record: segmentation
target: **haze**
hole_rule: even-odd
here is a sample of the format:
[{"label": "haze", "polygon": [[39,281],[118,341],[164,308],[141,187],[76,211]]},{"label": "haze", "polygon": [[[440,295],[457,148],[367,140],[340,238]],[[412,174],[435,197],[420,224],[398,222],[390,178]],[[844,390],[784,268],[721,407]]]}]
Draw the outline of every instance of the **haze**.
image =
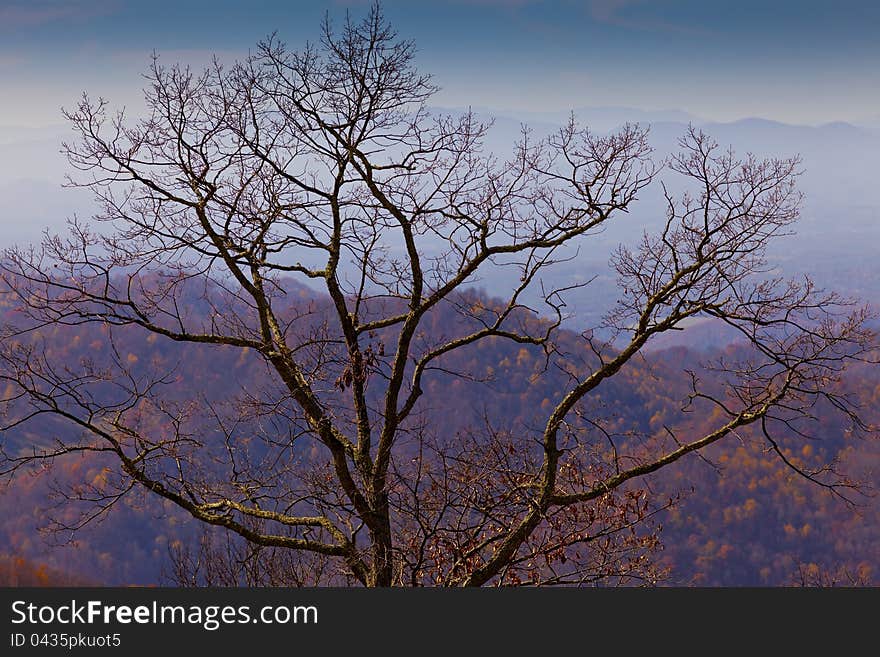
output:
[{"label": "haze", "polygon": [[[703,126],[721,143],[767,155],[802,154],[805,172],[800,184],[807,197],[799,238],[779,259],[873,297],[880,297],[880,285],[869,272],[880,237],[875,185],[880,149],[880,42],[876,38],[880,4],[850,1],[718,2],[610,0],[547,2],[527,0],[460,0],[444,3],[389,1],[382,5],[393,25],[419,46],[418,63],[442,88],[433,105],[455,112],[469,106],[497,118],[489,146],[504,152],[525,121],[542,133],[561,123],[571,109],[595,130],[606,131],[627,120],[652,124],[652,139],[660,154],[670,151],[688,122]],[[128,0],[0,2],[0,73],[4,99],[0,109],[0,245],[34,242],[44,229],[58,230],[72,214],[87,217],[95,210],[87,194],[61,187],[67,166],[58,150],[67,133],[59,108],[72,105],[83,90],[137,113],[143,71],[154,49],[168,63],[181,61],[200,67],[213,55],[230,62],[273,31],[294,47],[318,36],[317,26],[326,11],[338,24],[347,10],[362,13],[364,2],[155,2],[147,4]],[[661,211],[656,198],[648,194],[633,221],[602,236],[604,247],[637,235]],[[608,259],[604,248],[572,265],[571,277],[591,275]]]}]

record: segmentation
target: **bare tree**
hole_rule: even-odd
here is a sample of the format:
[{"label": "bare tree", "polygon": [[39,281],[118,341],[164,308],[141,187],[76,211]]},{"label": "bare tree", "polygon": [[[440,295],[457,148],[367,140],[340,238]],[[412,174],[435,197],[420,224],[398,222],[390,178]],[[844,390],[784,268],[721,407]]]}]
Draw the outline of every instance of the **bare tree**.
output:
[{"label": "bare tree", "polygon": [[[2,279],[25,313],[5,334],[0,352],[6,431],[42,416],[59,418],[76,431],[58,431],[56,443],[3,454],[4,474],[70,454],[98,452],[115,458],[120,468],[101,486],[80,487],[77,495],[95,502],[93,518],[132,490],[155,495],[243,540],[226,563],[266,559],[284,565],[295,583],[359,583],[368,586],[650,582],[660,575],[650,562],[657,536],[636,530],[669,502],[650,503],[637,481],[751,425],[777,452],[780,434],[807,435],[811,416],[827,407],[863,429],[855,409],[831,387],[849,360],[862,357],[871,344],[864,310],[803,280],[767,279],[766,248],[798,219],[797,160],[738,159],[696,129],[684,135],[678,157],[655,163],[644,129],[630,124],[610,136],[595,135],[573,121],[545,140],[526,132],[506,161],[482,150],[487,127],[472,115],[442,116],[426,106],[436,87],[412,67],[413,45],[396,37],[375,5],[363,21],[324,27],[320,42],[293,53],[273,36],[228,70],[218,63],[201,72],[153,61],[145,94],[149,115],[134,121],[85,96],[67,116],[79,139],[65,148],[79,185],[93,190],[101,204],[99,231],[72,220],[69,235],[48,237],[39,249],[7,249],[2,258]],[[716,362],[710,383],[693,372],[689,408],[711,414],[716,426],[696,436],[671,425],[645,442],[622,440],[591,415],[585,403],[657,336],[701,315],[717,318],[740,331],[752,349],[738,362]],[[456,354],[486,342],[519,344],[542,353],[546,368],[564,368],[571,383],[532,427],[507,427],[490,420],[456,436],[426,419],[425,386],[431,376],[477,376],[457,366]],[[622,296],[602,325],[582,335],[589,357],[575,360],[557,347],[566,290],[550,285],[548,274],[606,224],[624,214],[659,173],[680,179],[687,192],[669,193],[663,230],[613,254]],[[263,360],[266,374],[260,390],[241,386],[221,400],[178,388],[172,371],[129,364],[114,348],[120,332],[135,330],[202,349],[247,351]],[[106,349],[102,356],[68,363],[45,348],[47,328],[95,323],[106,329]],[[487,268],[512,274],[501,301],[478,302],[465,291]],[[850,484],[830,470],[808,471],[791,463],[801,474],[835,490]],[[298,278],[323,289],[310,303],[292,302],[288,295]],[[436,313],[456,313],[455,332],[432,333],[425,328]],[[181,553],[179,580],[185,581],[200,553]],[[224,549],[205,542],[199,552],[215,563]],[[215,566],[211,582],[242,582]],[[275,583],[264,568],[247,582]]]}]

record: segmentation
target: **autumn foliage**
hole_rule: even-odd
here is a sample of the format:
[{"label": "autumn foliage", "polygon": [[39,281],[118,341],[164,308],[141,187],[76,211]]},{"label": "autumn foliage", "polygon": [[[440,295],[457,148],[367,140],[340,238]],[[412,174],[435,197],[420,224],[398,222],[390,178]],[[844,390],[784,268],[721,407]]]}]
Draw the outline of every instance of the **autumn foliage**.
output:
[{"label": "autumn foliage", "polygon": [[[612,526],[606,514],[619,513],[624,527],[628,520],[640,520],[620,534],[609,533],[599,554],[625,553],[633,573],[652,573],[656,583],[687,585],[836,585],[877,584],[880,561],[880,508],[875,497],[850,493],[853,504],[796,474],[749,431],[742,431],[736,441],[721,445],[656,475],[645,487],[628,490],[618,502],[564,522],[586,533],[598,525]],[[71,501],[71,488],[101,490],[113,461],[89,456],[63,460],[13,479],[0,494],[0,542],[11,555],[3,560],[5,581],[17,586],[88,581],[121,584],[277,585],[308,584],[316,574],[285,558],[284,551],[265,549],[254,552],[216,532],[204,532],[170,505],[141,496],[115,506],[98,522],[74,533],[61,529],[77,526],[92,507]],[[451,376],[432,379],[426,392],[434,402],[424,421],[444,424],[464,447],[489,416],[511,427],[531,422],[536,412],[556,402],[565,372],[546,370],[541,350],[489,342],[462,353],[455,367],[475,374],[473,381]],[[720,353],[733,355],[746,347],[740,344],[713,351],[693,351],[683,347],[666,348],[630,365],[590,406],[589,418],[602,418],[607,431],[632,440],[647,440],[679,412],[690,388],[681,366],[694,367]],[[876,484],[880,458],[878,441],[858,438],[832,416],[823,416],[820,441],[804,444],[792,436],[784,455],[802,467],[837,460],[854,481]],[[238,351],[188,348],[186,364],[177,370],[178,381],[196,397],[211,389],[220,395],[231,381],[255,386],[262,375],[255,357]],[[55,327],[46,335],[48,347],[76,360],[105,350],[106,332],[97,326]],[[182,360],[181,348],[131,330],[115,345],[128,362],[164,367]],[[880,375],[874,366],[853,367],[841,384],[868,412],[868,421],[880,422]],[[459,467],[464,480],[484,479],[494,485],[484,474],[511,456],[503,452],[462,459]],[[64,428],[49,422],[6,437],[24,444],[38,444]],[[430,559],[453,553],[456,547],[439,543],[424,546]],[[456,315],[433,315],[431,331],[448,331]],[[292,289],[293,304],[319,304],[308,289]],[[694,413],[689,431],[699,433],[714,420]],[[548,562],[565,560],[565,550],[546,550]],[[576,349],[578,336],[565,333],[563,342]],[[14,303],[4,296],[6,317],[13,318]],[[472,293],[469,302],[491,304],[487,298]],[[480,395],[483,384],[491,387],[493,395]]]}]

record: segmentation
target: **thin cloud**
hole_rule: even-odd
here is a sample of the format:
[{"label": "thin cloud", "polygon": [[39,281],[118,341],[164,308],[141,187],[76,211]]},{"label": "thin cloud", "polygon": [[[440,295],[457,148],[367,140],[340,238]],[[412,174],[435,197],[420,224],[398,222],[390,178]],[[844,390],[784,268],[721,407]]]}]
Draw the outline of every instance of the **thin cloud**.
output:
[{"label": "thin cloud", "polygon": [[458,0],[460,4],[472,4],[479,5],[496,6],[506,8],[518,8],[530,4],[534,4],[541,0]]},{"label": "thin cloud", "polygon": [[644,16],[634,15],[633,9],[645,4],[645,0],[588,0],[587,4],[590,15],[594,21],[623,28],[638,30],[671,32],[690,35],[709,35],[709,30],[691,25],[684,25],[650,16]]},{"label": "thin cloud", "polygon": [[0,31],[10,31],[41,26],[67,20],[87,18],[107,13],[113,6],[108,2],[91,2],[75,0],[62,1],[55,2],[39,2],[4,4],[0,8]]},{"label": "thin cloud", "polygon": [[589,7],[591,15],[595,20],[608,23],[616,24],[623,20],[618,14],[621,10],[638,2],[638,0],[589,0]]},{"label": "thin cloud", "polygon": [[[493,6],[503,8],[519,8],[528,5],[541,3],[544,0],[453,0],[454,3],[460,5],[468,5]],[[372,4],[374,0],[332,0],[332,5],[343,6],[362,6]]]}]

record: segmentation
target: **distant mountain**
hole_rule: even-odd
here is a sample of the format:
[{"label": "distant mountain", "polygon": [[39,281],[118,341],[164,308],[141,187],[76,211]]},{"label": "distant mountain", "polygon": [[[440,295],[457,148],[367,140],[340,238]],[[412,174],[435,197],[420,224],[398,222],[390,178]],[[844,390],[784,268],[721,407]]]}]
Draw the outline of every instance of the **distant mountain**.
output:
[{"label": "distant mountain", "polygon": [[874,116],[865,118],[855,122],[858,126],[880,134],[880,114]]},{"label": "distant mountain", "polygon": [[497,115],[518,119],[528,122],[546,123],[560,125],[566,122],[572,113],[581,123],[590,126],[592,130],[599,132],[607,132],[625,123],[653,124],[658,122],[699,123],[701,119],[687,112],[675,109],[647,110],[636,108],[607,106],[609,107],[578,107],[570,111],[548,112],[519,112],[514,115],[499,109]]},{"label": "distant mountain", "polygon": [[[772,265],[780,268],[777,273],[796,277],[807,273],[825,286],[880,302],[880,281],[874,264],[880,239],[880,202],[876,193],[876,174],[880,169],[880,133],[842,121],[815,126],[788,124],[757,117],[730,122],[708,122],[678,110],[648,111],[626,108],[582,108],[578,110],[579,119],[596,132],[608,132],[627,121],[638,120],[650,127],[649,139],[659,159],[678,151],[678,141],[691,124],[705,131],[724,148],[732,147],[740,157],[752,152],[759,157],[788,157],[800,155],[802,163],[799,187],[805,196],[801,220],[794,228],[797,234],[772,244],[768,253]],[[656,231],[665,217],[665,204],[659,185],[644,190],[628,214],[608,223],[602,233],[589,237],[576,260],[560,265],[549,285],[569,286],[596,277],[590,286],[570,292],[568,311],[574,314],[572,328],[594,325],[618,295],[608,263],[611,251],[619,244],[639,240],[643,230]],[[568,118],[564,113],[519,113],[483,108],[473,108],[479,119],[496,119],[486,139],[486,150],[505,156],[511,152],[524,124],[530,127],[537,138],[552,133]],[[490,275],[480,282],[490,294],[497,281]],[[661,176],[675,190],[675,176]],[[460,113],[465,110],[436,108],[438,112]]]},{"label": "distant mountain", "polygon": [[90,194],[82,189],[64,189],[65,176],[70,170],[66,158],[60,153],[62,141],[70,138],[69,129],[65,124],[40,128],[28,128],[0,126],[0,249],[15,243],[23,244],[38,241],[44,229],[63,230],[65,221],[74,215],[87,219],[96,212],[96,206]]},{"label": "distant mountain", "polygon": [[[677,141],[691,124],[707,132],[723,147],[731,147],[739,154],[750,152],[763,157],[787,157],[800,154],[803,160],[803,174],[801,186],[810,204],[878,205],[874,190],[876,173],[880,168],[880,135],[866,128],[843,122],[836,122],[815,126],[788,124],[757,117],[728,122],[706,121],[678,110],[649,111],[630,108],[577,108],[574,113],[580,122],[598,133],[609,132],[627,122],[638,122],[650,128],[651,142],[660,157],[677,151]],[[495,124],[487,139],[487,150],[508,155],[519,136],[522,124],[531,127],[537,136],[547,135],[568,120],[568,114],[560,112],[527,112],[515,113],[503,110],[492,111],[485,108],[473,108],[476,116],[485,119],[495,118]],[[466,110],[435,108],[439,112],[461,113]]]},{"label": "distant mountain", "polygon": [[739,331],[720,320],[713,318],[699,318],[690,322],[679,331],[672,331],[661,334],[649,340],[645,348],[647,352],[656,353],[679,347],[684,347],[691,351],[699,353],[710,353],[724,347],[735,343],[744,341],[744,337]]},{"label": "distant mountain", "polygon": [[[651,111],[624,107],[581,107],[575,114],[596,132],[606,132],[627,121],[637,121],[650,126],[650,139],[659,159],[673,152],[690,122],[712,135],[722,147],[732,146],[740,155],[750,151],[760,156],[803,156],[803,173],[799,186],[806,196],[801,221],[795,228],[798,234],[774,245],[769,252],[772,263],[788,276],[809,273],[826,286],[880,300],[880,282],[874,263],[880,238],[880,203],[876,194],[876,172],[880,170],[880,132],[840,121],[817,126],[792,125],[756,117],[726,123],[708,122],[677,109]],[[42,128],[0,128],[0,246],[37,241],[43,229],[64,230],[64,221],[74,213],[85,219],[95,212],[95,204],[83,190],[61,189],[67,165],[58,151],[62,140],[69,136],[65,125]],[[616,298],[613,276],[607,265],[611,251],[619,244],[639,240],[643,230],[655,230],[664,217],[664,202],[658,185],[643,191],[629,214],[609,223],[603,232],[589,238],[576,261],[561,264],[548,286],[565,286],[596,278],[589,287],[569,294],[573,328],[593,326]],[[479,119],[495,120],[486,140],[485,149],[502,157],[510,155],[524,125],[530,126],[536,139],[555,131],[567,118],[566,112],[518,113],[499,109],[473,108]],[[478,282],[490,295],[500,280],[491,272]],[[436,112],[462,114],[463,108],[433,108]]]}]

